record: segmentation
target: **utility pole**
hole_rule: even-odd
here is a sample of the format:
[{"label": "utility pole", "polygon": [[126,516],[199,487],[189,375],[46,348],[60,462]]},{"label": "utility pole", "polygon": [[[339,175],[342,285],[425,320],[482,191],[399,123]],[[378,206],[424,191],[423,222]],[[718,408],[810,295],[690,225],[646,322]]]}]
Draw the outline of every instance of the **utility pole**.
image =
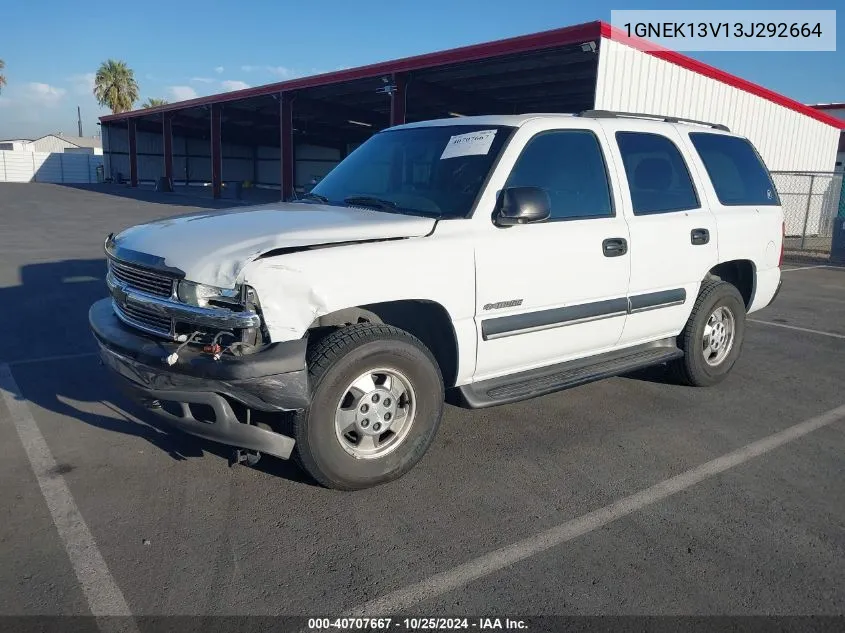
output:
[{"label": "utility pole", "polygon": [[81,119],[81,113],[80,106],[77,106],[78,120],[78,136],[81,137],[83,136],[83,131]]}]

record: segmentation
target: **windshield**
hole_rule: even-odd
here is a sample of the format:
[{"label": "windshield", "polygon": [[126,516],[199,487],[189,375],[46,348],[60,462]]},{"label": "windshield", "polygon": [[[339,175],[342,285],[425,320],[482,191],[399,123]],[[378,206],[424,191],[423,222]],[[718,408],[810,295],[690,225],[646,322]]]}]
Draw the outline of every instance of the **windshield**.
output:
[{"label": "windshield", "polygon": [[376,134],[359,147],[337,166],[313,189],[309,198],[329,204],[367,207],[389,212],[415,214],[436,217],[468,217],[479,192],[513,128],[500,126],[452,125],[390,130]]}]

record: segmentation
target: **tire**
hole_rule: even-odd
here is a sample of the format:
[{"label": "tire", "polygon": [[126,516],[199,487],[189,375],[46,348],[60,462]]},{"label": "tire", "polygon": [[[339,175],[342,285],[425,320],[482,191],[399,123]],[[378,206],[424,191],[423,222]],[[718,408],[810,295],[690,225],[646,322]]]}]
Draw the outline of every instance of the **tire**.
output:
[{"label": "tire", "polygon": [[[744,339],[746,315],[744,301],[736,287],[731,284],[717,280],[704,280],[688,320],[678,339],[678,345],[684,352],[684,356],[674,361],[670,366],[673,377],[681,384],[700,387],[714,385],[720,382],[727,376],[739,357]],[[727,352],[705,349],[705,332],[711,319],[718,310],[726,322],[728,314],[733,318],[733,329],[730,344],[723,343],[721,350],[727,348]]]},{"label": "tire", "polygon": [[[312,395],[311,407],[295,414],[293,420],[296,459],[307,473],[323,486],[341,490],[358,490],[378,485],[401,477],[418,463],[432,442],[442,417],[444,398],[444,386],[439,366],[429,350],[416,338],[403,330],[387,325],[363,323],[339,329],[319,340],[308,352],[308,364]],[[371,376],[375,390],[353,387],[352,383],[364,376]],[[385,388],[389,384],[405,394],[392,400]],[[363,441],[369,433],[374,445],[387,437],[381,447],[365,448]],[[348,435],[339,430],[353,414],[352,430]],[[373,428],[381,424],[389,429],[377,437]],[[405,426],[397,426],[404,410]],[[393,410],[392,426],[386,421]],[[371,417],[361,417],[367,407]],[[387,409],[385,403],[394,405],[394,409]],[[373,454],[361,455],[371,449]],[[394,427],[399,432],[390,435]],[[378,381],[388,376],[383,384]]]}]

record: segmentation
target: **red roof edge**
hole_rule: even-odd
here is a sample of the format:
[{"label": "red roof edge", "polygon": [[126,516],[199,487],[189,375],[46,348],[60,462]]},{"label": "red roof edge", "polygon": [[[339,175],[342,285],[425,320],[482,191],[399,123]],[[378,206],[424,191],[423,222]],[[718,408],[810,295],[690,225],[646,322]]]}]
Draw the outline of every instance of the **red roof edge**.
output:
[{"label": "red roof edge", "polygon": [[615,40],[658,58],[750,93],[839,129],[845,129],[845,121],[831,116],[819,110],[796,101],[759,85],[726,72],[675,51],[661,47],[640,38],[628,36],[624,31],[607,23],[601,21],[601,37]]},{"label": "red roof edge", "polygon": [[412,71],[442,65],[478,60],[508,53],[516,53],[597,40],[602,36],[602,22],[596,21],[547,31],[394,60],[271,84],[198,98],[166,105],[116,114],[101,116],[100,122],[107,122],[206,105],[277,93],[283,91],[301,89],[395,73]]}]

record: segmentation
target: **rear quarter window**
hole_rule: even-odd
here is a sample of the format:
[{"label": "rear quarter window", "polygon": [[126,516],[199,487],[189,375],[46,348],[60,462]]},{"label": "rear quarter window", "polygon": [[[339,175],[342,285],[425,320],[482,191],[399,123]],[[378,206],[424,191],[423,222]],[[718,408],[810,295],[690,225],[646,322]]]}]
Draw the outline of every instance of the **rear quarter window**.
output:
[{"label": "rear quarter window", "polygon": [[634,214],[639,215],[666,213],[696,209],[700,207],[699,201],[686,164],[677,146],[668,138],[659,134],[641,132],[619,131],[615,135],[623,162],[630,191]]},{"label": "rear quarter window", "polygon": [[704,133],[689,133],[690,138],[705,167],[720,203],[727,206],[756,205],[780,205],[780,200],[768,171],[753,145],[746,139],[718,134]]}]

